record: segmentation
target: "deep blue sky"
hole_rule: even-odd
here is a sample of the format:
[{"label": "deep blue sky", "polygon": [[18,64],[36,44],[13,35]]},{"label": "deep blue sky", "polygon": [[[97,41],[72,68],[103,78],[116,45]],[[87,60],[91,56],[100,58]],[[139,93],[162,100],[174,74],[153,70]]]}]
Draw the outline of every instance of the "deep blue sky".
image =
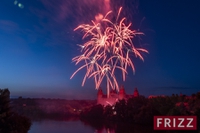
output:
[{"label": "deep blue sky", "polygon": [[[76,44],[83,43],[79,31],[74,32],[73,29],[78,25],[82,23],[88,23],[99,12],[104,13],[108,6],[102,6],[103,0],[28,0],[20,0],[16,1],[12,0],[2,0],[0,6],[0,88],[9,88],[12,96],[35,97],[65,98],[70,99],[95,98],[97,92],[94,88],[93,80],[88,80],[83,88],[81,86],[84,70],[79,73],[70,81],[70,77],[77,68],[71,61],[72,58],[80,53]],[[124,8],[123,13],[129,21],[133,23],[133,28],[139,29],[146,34],[142,39],[138,46],[140,45],[148,50],[150,54],[144,54],[144,63],[138,59],[134,59],[136,70],[135,76],[130,72],[124,85],[127,93],[131,94],[136,86],[140,93],[145,96],[163,94],[169,95],[182,92],[189,95],[200,90],[200,52],[199,54],[200,45],[199,41],[200,35],[200,4],[199,0],[148,0],[133,1],[121,0],[116,3],[110,2],[109,8],[115,10],[122,5]],[[20,8],[19,3],[24,6]],[[106,91],[104,86],[104,93]]]}]

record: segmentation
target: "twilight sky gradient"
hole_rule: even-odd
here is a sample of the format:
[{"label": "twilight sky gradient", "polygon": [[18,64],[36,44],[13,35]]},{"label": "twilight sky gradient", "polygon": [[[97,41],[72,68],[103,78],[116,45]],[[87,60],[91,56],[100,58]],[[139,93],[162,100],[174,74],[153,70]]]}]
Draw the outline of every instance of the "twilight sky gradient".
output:
[{"label": "twilight sky gradient", "polygon": [[[87,81],[84,87],[80,87],[85,71],[81,71],[70,81],[70,77],[74,71],[79,67],[71,62],[72,57],[80,54],[77,44],[84,43],[81,39],[81,31],[72,31],[78,25],[82,23],[89,23],[97,13],[104,13],[110,9],[115,10],[123,5],[123,15],[127,16],[128,21],[133,23],[133,29],[139,29],[147,35],[142,37],[142,41],[136,45],[146,48],[150,53],[144,55],[144,62],[138,59],[134,59],[136,71],[135,75],[130,72],[124,85],[127,93],[132,94],[135,87],[137,87],[140,93],[144,96],[162,94],[170,95],[173,93],[193,94],[200,90],[200,32],[200,0],[132,0],[118,0],[112,3],[113,0],[106,2],[103,0],[17,0],[1,0],[0,7],[0,88],[9,88],[11,92],[11,96],[36,97],[76,99],[83,99],[96,98],[96,92],[93,79]],[[106,93],[104,85],[102,87]],[[18,5],[21,3],[24,7]]]}]

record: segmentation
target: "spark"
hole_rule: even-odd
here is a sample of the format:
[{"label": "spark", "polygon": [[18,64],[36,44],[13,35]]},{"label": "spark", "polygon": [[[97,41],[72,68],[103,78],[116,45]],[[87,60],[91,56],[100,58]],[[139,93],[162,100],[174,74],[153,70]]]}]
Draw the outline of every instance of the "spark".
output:
[{"label": "spark", "polygon": [[73,78],[77,72],[85,68],[86,68],[86,73],[84,77],[82,82],[82,86],[83,86],[87,78],[94,78],[95,82],[96,89],[99,89],[102,82],[105,77],[107,84],[107,95],[109,98],[110,88],[115,89],[119,91],[119,86],[116,77],[116,72],[118,68],[122,73],[122,78],[124,82],[126,80],[126,76],[128,73],[126,68],[131,67],[134,74],[135,70],[134,64],[131,58],[133,54],[137,59],[137,57],[143,61],[145,60],[140,52],[148,53],[147,49],[140,48],[136,48],[132,40],[139,35],[143,35],[145,34],[136,30],[131,30],[130,28],[132,24],[130,22],[127,26],[125,23],[126,18],[125,17],[119,20],[120,14],[122,10],[122,7],[120,7],[116,19],[115,23],[108,19],[108,17],[113,11],[109,11],[105,16],[100,15],[96,17],[96,21],[92,21],[92,24],[82,24],[73,30],[77,30],[80,29],[84,32],[83,39],[90,38],[89,41],[85,42],[84,44],[80,45],[82,54],[73,58],[72,60],[76,65],[82,62],[86,63],[80,67],[72,74],[71,78]]}]

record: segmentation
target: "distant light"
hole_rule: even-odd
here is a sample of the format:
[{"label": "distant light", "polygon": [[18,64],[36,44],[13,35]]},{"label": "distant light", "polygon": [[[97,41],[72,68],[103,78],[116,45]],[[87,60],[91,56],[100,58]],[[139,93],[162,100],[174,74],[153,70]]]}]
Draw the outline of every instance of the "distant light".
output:
[{"label": "distant light", "polygon": [[114,110],[113,115],[116,115],[118,113],[115,111]]},{"label": "distant light", "polygon": [[18,1],[16,0],[14,1],[14,5],[17,5]]},{"label": "distant light", "polygon": [[24,8],[24,5],[20,3],[18,3],[18,7],[20,8]]}]

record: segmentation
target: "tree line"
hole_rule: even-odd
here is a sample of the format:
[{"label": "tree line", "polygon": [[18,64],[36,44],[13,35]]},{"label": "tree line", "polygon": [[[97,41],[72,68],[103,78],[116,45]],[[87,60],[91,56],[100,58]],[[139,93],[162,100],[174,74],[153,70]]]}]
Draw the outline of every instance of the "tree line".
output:
[{"label": "tree line", "polygon": [[11,106],[10,105],[10,91],[7,89],[0,89],[0,132],[3,133],[27,133],[31,126],[31,120],[28,118],[24,116],[20,115],[12,110]]},{"label": "tree line", "polygon": [[200,92],[199,92],[189,97],[185,95],[160,96],[151,98],[147,98],[143,96],[141,96],[130,98],[126,100],[120,100],[115,104],[111,106],[110,105],[104,106],[99,104],[91,107],[84,110],[80,115],[81,120],[87,122],[94,124],[96,120],[106,123],[105,121],[115,122],[119,122],[132,123],[146,125],[153,125],[153,117],[156,116],[161,116],[165,115],[170,116],[191,116],[197,116],[198,123],[198,128],[200,128]]}]

